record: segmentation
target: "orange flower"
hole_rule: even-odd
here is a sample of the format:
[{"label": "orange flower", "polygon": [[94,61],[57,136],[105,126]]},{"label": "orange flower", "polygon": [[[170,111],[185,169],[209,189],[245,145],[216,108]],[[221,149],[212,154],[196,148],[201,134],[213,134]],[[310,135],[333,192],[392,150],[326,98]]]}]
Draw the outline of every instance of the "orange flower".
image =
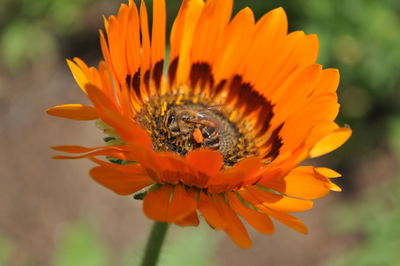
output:
[{"label": "orange flower", "polygon": [[[282,8],[273,9],[255,23],[252,11],[247,7],[231,18],[233,0],[184,0],[171,30],[168,72],[164,76],[166,12],[164,0],[154,0],[152,29],[150,38],[146,6],[142,0],[139,12],[132,0],[128,5],[122,4],[117,16],[112,16],[105,20],[106,35],[100,30],[101,47],[104,58],[97,68],[89,67],[77,57],[68,64],[78,84],[92,102],[94,107],[75,104],[56,106],[46,111],[51,115],[78,120],[95,120],[108,136],[106,146],[94,148],[75,146],[53,147],[58,151],[81,154],[76,156],[55,156],[59,159],[87,157],[99,165],[89,172],[96,181],[121,195],[128,195],[145,188],[143,211],[150,219],[185,226],[196,226],[199,212],[215,230],[224,230],[235,243],[245,249],[252,245],[238,214],[260,233],[271,234],[274,229],[271,217],[301,233],[307,233],[307,229],[301,221],[289,214],[310,209],[314,205],[311,200],[325,196],[330,190],[341,191],[330,179],[341,176],[333,170],[308,166],[296,166],[304,160],[325,154],[341,146],[352,135],[348,127],[341,128],[334,122],[339,110],[336,92],[340,75],[336,69],[324,69],[316,63],[319,46],[317,36],[298,31],[287,34],[287,18]],[[97,156],[107,156],[108,160],[101,160]]]}]

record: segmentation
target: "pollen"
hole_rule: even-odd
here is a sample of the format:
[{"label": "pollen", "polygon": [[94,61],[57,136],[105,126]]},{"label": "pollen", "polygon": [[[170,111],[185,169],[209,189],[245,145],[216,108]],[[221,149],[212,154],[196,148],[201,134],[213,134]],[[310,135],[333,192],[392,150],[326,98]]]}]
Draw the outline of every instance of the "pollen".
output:
[{"label": "pollen", "polygon": [[250,127],[244,120],[232,115],[232,111],[224,105],[219,104],[198,96],[180,94],[176,95],[170,94],[166,94],[162,96],[151,98],[142,108],[135,118],[136,121],[145,128],[152,138],[154,151],[170,151],[175,152],[182,156],[193,150],[201,148],[207,148],[218,150],[224,156],[224,166],[232,166],[244,158],[252,156],[257,156],[258,152],[254,136],[251,134]]},{"label": "pollen", "polygon": [[202,143],[204,140],[202,133],[202,131],[198,128],[197,128],[194,130],[193,137],[197,143]]}]

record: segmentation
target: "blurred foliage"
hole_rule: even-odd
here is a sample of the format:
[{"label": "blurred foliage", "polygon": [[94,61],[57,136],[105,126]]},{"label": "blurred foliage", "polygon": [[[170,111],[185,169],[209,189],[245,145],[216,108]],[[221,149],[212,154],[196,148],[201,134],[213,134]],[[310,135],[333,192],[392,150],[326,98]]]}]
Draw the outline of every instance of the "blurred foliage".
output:
[{"label": "blurred foliage", "polygon": [[[361,197],[351,204],[347,202],[338,207],[332,214],[332,223],[333,227],[337,233],[342,234],[352,235],[359,238],[359,244],[343,254],[339,254],[335,257],[328,260],[327,266],[374,266],[378,265],[391,266],[397,266],[399,263],[399,257],[398,252],[400,245],[400,229],[399,225],[400,217],[400,170],[397,177],[387,180],[384,184],[379,184],[362,193]],[[399,162],[400,160],[400,117],[394,117],[390,119],[389,142]]]},{"label": "blurred foliage", "polygon": [[[168,233],[166,242],[162,249],[159,261],[159,265],[166,266],[185,266],[189,265],[194,266],[202,266],[207,265],[212,266],[217,265],[214,257],[214,253],[217,243],[217,239],[209,227],[202,225],[195,228],[178,228],[178,230],[173,230],[177,228],[170,228]],[[132,248],[125,250],[125,255],[121,265],[125,266],[136,265],[140,265],[143,253],[144,244],[140,242],[140,245],[133,246]]]},{"label": "blurred foliage", "polygon": [[169,244],[164,246],[163,252],[162,252],[159,264],[165,266],[205,266],[203,265],[214,266],[217,264],[214,258],[214,251],[216,250],[217,242],[217,237],[215,237],[215,233],[207,224],[203,224],[202,226],[194,228],[178,228],[179,231],[175,234],[173,241]]},{"label": "blurred foliage", "polygon": [[389,139],[390,145],[393,149],[398,161],[400,162],[400,116],[393,116],[395,117],[391,117],[388,119],[390,127],[389,128]]},{"label": "blurred foliage", "polygon": [[[53,264],[55,266],[95,266],[118,265],[126,266],[135,265],[139,265],[143,254],[143,243],[137,242],[119,253],[118,258],[113,258],[108,251],[107,246],[88,225],[80,223],[70,224],[62,233],[62,236],[58,242]],[[212,266],[216,265],[213,252],[214,252],[217,242],[215,237],[211,237],[211,229],[201,226],[197,228],[183,228],[175,233],[172,227],[167,235],[167,243],[163,248],[160,258],[159,264],[165,266],[202,266],[207,265]],[[4,249],[1,241],[0,244],[0,266],[3,253],[9,252],[9,249]]]},{"label": "blurred foliage", "polygon": [[374,266],[378,265],[395,266],[399,264],[400,230],[399,224],[400,218],[400,196],[400,177],[377,187],[372,188],[359,200],[355,203],[341,206],[334,215],[332,220],[338,232],[359,236],[360,240],[360,244],[344,254],[337,256],[326,265],[331,266]]},{"label": "blurred foliage", "polygon": [[58,38],[67,36],[76,32],[82,29],[84,12],[88,2],[93,0],[37,0],[33,1],[29,0],[0,0],[0,58],[3,66],[12,71],[16,71],[28,64],[36,64],[51,63],[58,54],[58,49],[60,44]]},{"label": "blurred foliage", "polygon": [[69,225],[63,233],[63,237],[59,240],[54,260],[54,266],[104,266],[109,265],[105,246],[103,244],[89,226],[77,223],[75,224]]},{"label": "blurred foliage", "polygon": [[12,245],[9,240],[2,238],[0,238],[0,265],[5,265],[7,261],[8,261],[12,251]]}]

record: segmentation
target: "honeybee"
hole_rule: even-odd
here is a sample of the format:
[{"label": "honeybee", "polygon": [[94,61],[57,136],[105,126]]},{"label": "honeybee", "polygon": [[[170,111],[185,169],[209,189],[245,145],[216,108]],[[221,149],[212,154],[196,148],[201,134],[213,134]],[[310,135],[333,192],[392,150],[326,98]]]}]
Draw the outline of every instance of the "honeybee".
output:
[{"label": "honeybee", "polygon": [[205,108],[200,108],[196,110],[190,108],[178,107],[169,110],[165,118],[165,125],[169,130],[173,136],[177,137],[178,136],[186,140],[192,137],[196,142],[212,149],[219,149],[221,133],[223,132],[221,123],[216,115],[212,112],[211,107]]}]

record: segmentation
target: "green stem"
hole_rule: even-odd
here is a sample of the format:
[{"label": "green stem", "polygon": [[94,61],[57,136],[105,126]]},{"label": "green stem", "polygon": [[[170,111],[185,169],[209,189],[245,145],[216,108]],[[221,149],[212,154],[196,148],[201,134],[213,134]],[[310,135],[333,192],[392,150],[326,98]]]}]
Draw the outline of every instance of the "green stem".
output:
[{"label": "green stem", "polygon": [[154,222],[148,241],[146,247],[144,256],[142,260],[141,266],[153,266],[157,265],[158,260],[160,253],[161,248],[167,232],[169,225],[168,223],[158,222]]}]

